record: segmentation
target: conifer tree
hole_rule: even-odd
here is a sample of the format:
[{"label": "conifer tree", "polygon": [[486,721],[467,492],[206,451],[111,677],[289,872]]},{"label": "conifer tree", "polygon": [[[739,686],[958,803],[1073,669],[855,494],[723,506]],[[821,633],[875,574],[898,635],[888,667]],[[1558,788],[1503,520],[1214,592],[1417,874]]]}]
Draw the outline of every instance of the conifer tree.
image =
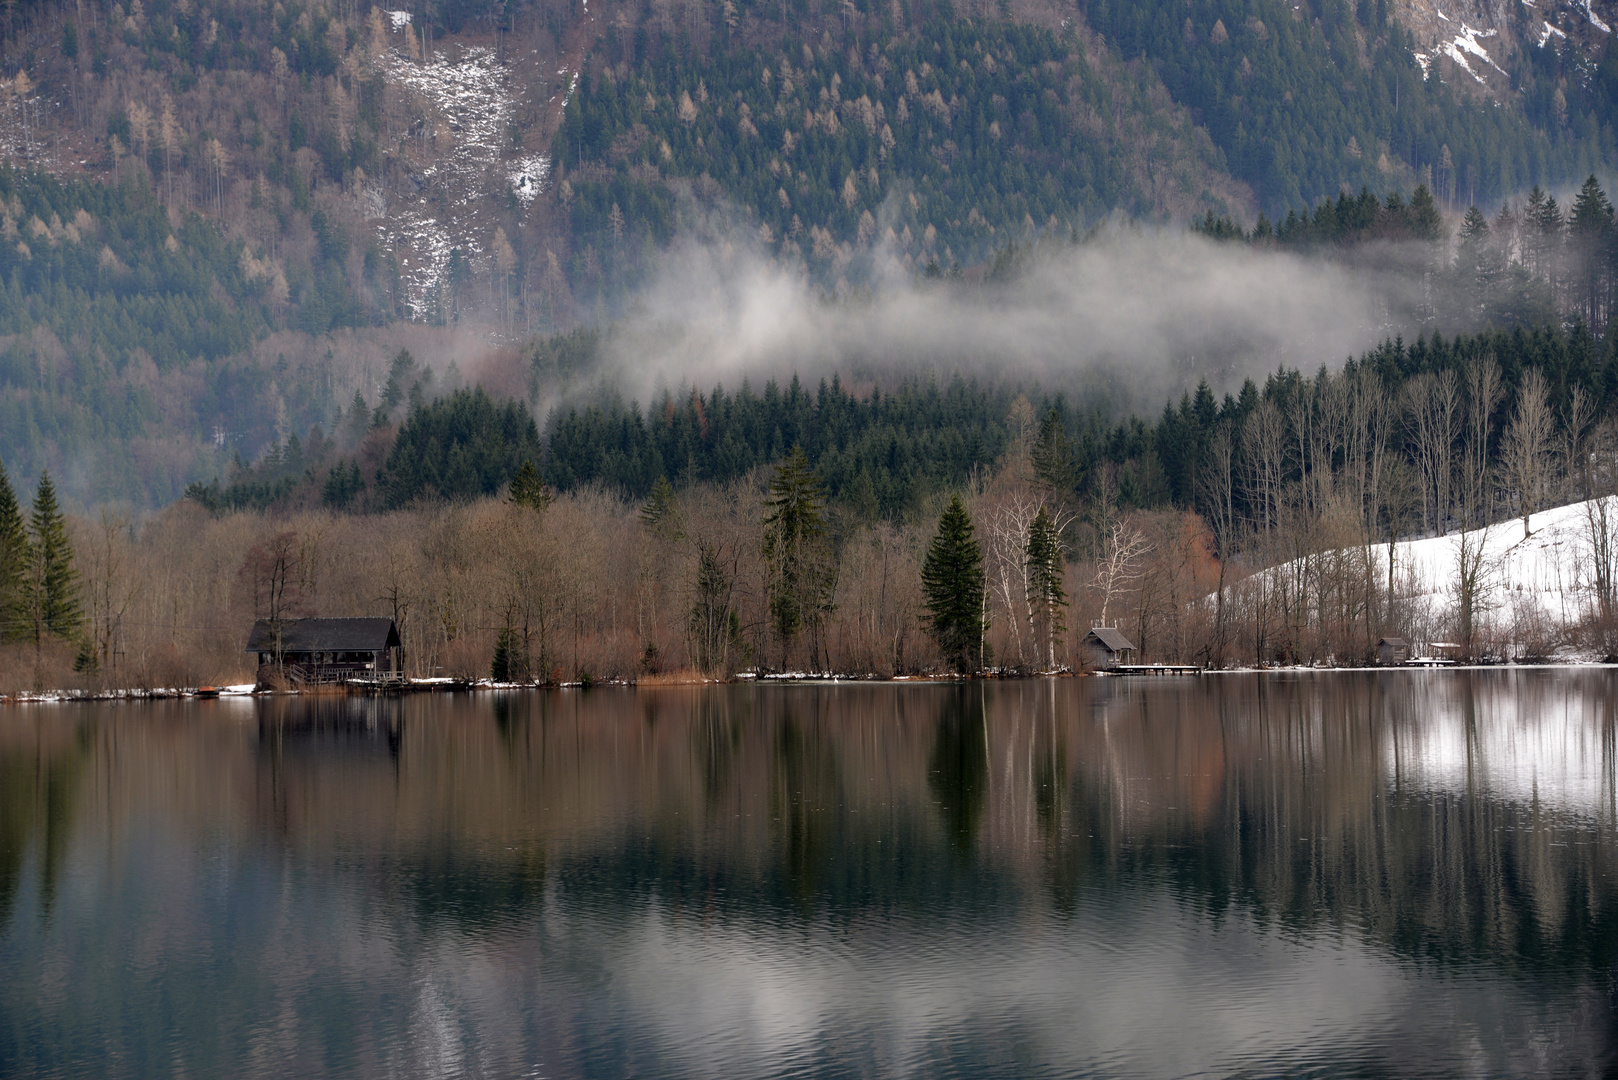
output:
[{"label": "conifer tree", "polygon": [[1598,332],[1604,326],[1612,265],[1613,207],[1593,174],[1588,177],[1575,199],[1568,223],[1571,232],[1574,278],[1572,283],[1577,290],[1577,299],[1583,315],[1591,329]]},{"label": "conifer tree", "polygon": [[984,635],[986,631],[984,562],[981,547],[974,537],[974,526],[960,498],[957,494],[941,516],[937,532],[923,564],[922,577],[930,633],[949,662],[960,672],[975,671],[983,666]]},{"label": "conifer tree", "polygon": [[27,619],[23,591],[25,576],[31,561],[31,548],[24,520],[4,466],[0,462],[0,641],[17,640],[26,637]]},{"label": "conifer tree", "polygon": [[514,629],[505,626],[498,636],[490,670],[491,680],[498,683],[507,683],[513,680],[515,666],[514,661],[516,650]]},{"label": "conifer tree", "polygon": [[1069,603],[1062,583],[1065,560],[1058,529],[1047,509],[1042,505],[1030,527],[1025,553],[1028,582],[1027,593],[1045,655],[1047,669],[1054,669],[1056,665],[1056,642],[1066,631],[1063,609]]},{"label": "conifer tree", "polygon": [[508,499],[513,504],[530,507],[535,510],[543,510],[551,503],[553,496],[549,486],[542,478],[532,460],[525,459],[518,469],[510,485]]},{"label": "conifer tree", "polygon": [[770,568],[770,612],[774,629],[784,648],[805,628],[816,630],[825,608],[829,582],[822,563],[820,545],[826,533],[824,486],[801,448],[795,448],[776,470],[766,501],[763,553]]},{"label": "conifer tree", "polygon": [[71,638],[78,633],[82,619],[78,577],[64,516],[61,511],[48,473],[42,473],[33,504],[30,524],[31,560],[23,582],[23,594],[28,616],[28,635],[37,647],[50,637]]},{"label": "conifer tree", "polygon": [[1443,238],[1443,227],[1442,220],[1432,195],[1425,184],[1420,184],[1413,193],[1409,209],[1409,218],[1411,230],[1417,239],[1435,242]]},{"label": "conifer tree", "polygon": [[663,530],[673,522],[677,509],[674,489],[665,476],[660,474],[654,483],[647,502],[641,507],[640,515],[642,522],[649,528],[656,530]]},{"label": "conifer tree", "polygon": [[1070,493],[1076,485],[1073,463],[1073,447],[1067,436],[1060,412],[1053,407],[1041,422],[1037,440],[1031,452],[1032,465],[1038,479],[1060,493]]}]

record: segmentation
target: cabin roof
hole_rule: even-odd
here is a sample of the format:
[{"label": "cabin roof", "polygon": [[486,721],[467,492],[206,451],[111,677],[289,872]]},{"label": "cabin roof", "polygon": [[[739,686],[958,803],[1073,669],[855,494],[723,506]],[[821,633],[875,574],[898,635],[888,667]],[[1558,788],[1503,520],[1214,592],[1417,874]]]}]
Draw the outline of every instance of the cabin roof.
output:
[{"label": "cabin roof", "polygon": [[1137,647],[1120,633],[1116,628],[1106,627],[1096,627],[1091,629],[1085,640],[1093,637],[1104,646],[1113,652],[1121,652],[1127,650],[1133,650]]},{"label": "cabin roof", "polygon": [[[384,617],[367,618],[307,618],[282,620],[280,651],[284,653],[325,652],[379,652],[402,644],[392,619]],[[275,652],[275,638],[270,621],[261,619],[254,623],[246,652]]]},{"label": "cabin roof", "polygon": [[1405,639],[1398,637],[1384,636],[1377,641],[1379,646],[1384,645],[1396,648],[1403,648],[1408,647]]}]

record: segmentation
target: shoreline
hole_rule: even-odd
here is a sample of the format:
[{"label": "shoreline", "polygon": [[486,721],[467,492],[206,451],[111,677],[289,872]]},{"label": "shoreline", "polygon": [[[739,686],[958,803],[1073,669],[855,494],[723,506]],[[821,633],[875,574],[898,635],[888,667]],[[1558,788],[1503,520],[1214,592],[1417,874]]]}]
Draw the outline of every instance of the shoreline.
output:
[{"label": "shoreline", "polygon": [[615,688],[647,690],[689,689],[746,684],[912,684],[1081,678],[1150,678],[1264,674],[1273,675],[1521,670],[1568,669],[1618,669],[1618,661],[1569,659],[1563,660],[1437,665],[1384,665],[1346,666],[1298,665],[1255,667],[1205,668],[1190,672],[1142,675],[1097,671],[1014,672],[1000,671],[973,675],[933,674],[887,676],[802,672],[771,674],[742,673],[729,678],[713,678],[568,681],[557,683],[500,683],[489,680],[426,679],[386,684],[344,683],[303,690],[269,690],[246,684],[212,687],[125,688],[95,691],[66,689],[0,695],[0,706],[19,705],[129,702],[184,700],[251,700],[283,698],[398,696],[422,693],[468,693]]}]

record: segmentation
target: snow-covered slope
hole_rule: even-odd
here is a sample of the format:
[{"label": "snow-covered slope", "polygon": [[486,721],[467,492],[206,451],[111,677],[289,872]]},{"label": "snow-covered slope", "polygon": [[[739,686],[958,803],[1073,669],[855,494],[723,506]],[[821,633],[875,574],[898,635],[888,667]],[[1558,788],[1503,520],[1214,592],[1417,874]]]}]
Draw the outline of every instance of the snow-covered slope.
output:
[{"label": "snow-covered slope", "polygon": [[[1618,496],[1559,507],[1531,515],[1526,538],[1521,517],[1464,533],[1468,553],[1483,552],[1474,610],[1484,635],[1525,650],[1552,649],[1566,636],[1560,632],[1588,617],[1593,603],[1591,537],[1593,511],[1605,506],[1608,528],[1618,532],[1618,500]],[[1393,545],[1393,591],[1398,613],[1396,631],[1425,642],[1446,635],[1452,627],[1458,593],[1464,534],[1452,533]],[[1261,570],[1251,581],[1268,581],[1271,587],[1303,596],[1305,608],[1316,602],[1306,598],[1331,589],[1335,574],[1347,563],[1350,574],[1364,573],[1360,552],[1331,551]],[[1373,574],[1382,582],[1388,579],[1388,546],[1382,543],[1368,551]]]},{"label": "snow-covered slope", "polygon": [[[1579,620],[1587,603],[1589,504],[1580,502],[1531,515],[1526,539],[1520,517],[1471,534],[1484,540],[1485,585],[1493,607],[1510,607],[1519,612],[1531,606],[1557,623],[1566,624]],[[1395,544],[1395,577],[1408,583],[1413,595],[1430,597],[1441,606],[1452,598],[1459,570],[1460,533]],[[1618,498],[1607,498],[1608,515],[1618,519]]]}]

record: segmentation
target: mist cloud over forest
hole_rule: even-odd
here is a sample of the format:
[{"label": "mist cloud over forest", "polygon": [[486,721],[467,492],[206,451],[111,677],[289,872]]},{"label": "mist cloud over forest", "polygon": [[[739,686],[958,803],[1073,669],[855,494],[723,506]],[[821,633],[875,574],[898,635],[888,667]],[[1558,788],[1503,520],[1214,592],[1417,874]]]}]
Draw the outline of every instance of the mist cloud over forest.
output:
[{"label": "mist cloud over forest", "polygon": [[1182,232],[1117,228],[1082,244],[1041,246],[1027,254],[1014,274],[980,280],[916,279],[896,265],[870,289],[842,299],[829,298],[800,273],[764,259],[744,245],[688,240],[673,247],[662,269],[604,343],[603,375],[621,392],[644,401],[661,386],[736,387],[745,379],[831,376],[890,383],[908,375],[942,373],[1020,380],[1109,400],[1119,408],[1153,410],[1206,375],[1217,390],[1231,390],[1282,365],[1308,370],[1337,364],[1413,324],[1413,312],[1390,298],[1420,296],[1420,285],[1401,249],[1385,247],[1351,262],[1220,243]]}]

